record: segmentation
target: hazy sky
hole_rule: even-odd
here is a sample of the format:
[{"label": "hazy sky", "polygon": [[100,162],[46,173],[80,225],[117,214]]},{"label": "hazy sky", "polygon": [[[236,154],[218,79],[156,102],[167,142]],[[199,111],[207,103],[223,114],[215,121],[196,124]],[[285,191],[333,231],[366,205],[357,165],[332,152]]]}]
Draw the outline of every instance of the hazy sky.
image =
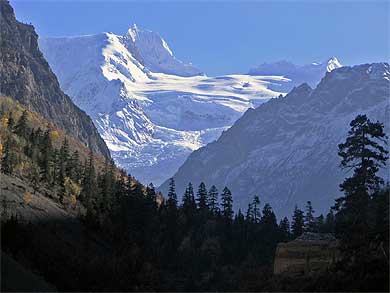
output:
[{"label": "hazy sky", "polygon": [[251,66],[264,62],[271,62],[283,59],[298,63],[308,63],[324,60],[331,56],[338,56],[341,62],[347,65],[379,61],[389,61],[389,18],[390,8],[389,1],[328,1],[212,1],[90,1],[48,0],[44,1],[26,0],[11,0],[18,19],[35,25],[36,29],[41,36],[66,36],[97,33],[105,31],[123,34],[134,22],[140,27],[158,32],[167,42],[176,56],[183,61],[190,61],[209,75],[233,73],[246,73]]}]

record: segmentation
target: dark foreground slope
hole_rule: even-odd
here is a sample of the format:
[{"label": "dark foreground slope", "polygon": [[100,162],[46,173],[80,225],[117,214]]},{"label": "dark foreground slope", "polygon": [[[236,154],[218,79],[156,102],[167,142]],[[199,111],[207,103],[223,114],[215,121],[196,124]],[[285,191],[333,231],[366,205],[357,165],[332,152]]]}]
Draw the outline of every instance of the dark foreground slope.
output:
[{"label": "dark foreground slope", "polygon": [[[99,164],[90,153],[87,160],[75,160],[74,151],[79,150],[81,159],[83,151],[67,137],[68,145],[59,130],[53,129],[32,129],[36,125],[47,125],[37,114],[25,110],[14,100],[2,98],[0,105],[0,185],[1,250],[18,263],[7,267],[7,261],[2,259],[3,273],[28,285],[22,288],[2,277],[2,291],[10,290],[37,291],[46,290],[44,283],[35,283],[43,278],[60,291],[90,291],[117,292],[140,291],[197,291],[267,291],[359,291],[363,288],[372,291],[387,290],[388,271],[384,262],[365,262],[362,266],[349,268],[342,264],[332,272],[308,278],[273,278],[272,273],[272,262],[277,242],[290,240],[293,235],[299,236],[303,228],[294,229],[292,235],[285,220],[279,225],[270,205],[265,205],[259,215],[259,206],[248,217],[238,214],[234,217],[228,203],[221,207],[221,211],[203,203],[196,204],[189,191],[185,206],[177,206],[174,194],[166,202],[149,187],[145,188],[123,172],[115,171],[115,166]],[[388,219],[387,200],[376,201],[370,212],[376,226]],[[372,239],[385,239],[389,227],[381,224],[373,230]],[[318,231],[330,232],[335,229],[333,220],[328,222],[328,216],[325,222],[317,226]],[[10,111],[17,122],[10,123]],[[370,269],[361,274],[361,267]],[[227,192],[224,202],[230,202]],[[356,276],[361,282],[355,282]],[[27,115],[27,121],[22,119]]]},{"label": "dark foreground slope", "polygon": [[28,108],[40,114],[47,119],[68,132],[86,145],[89,145],[96,152],[108,158],[110,156],[109,151],[105,143],[98,133],[92,121],[88,115],[73,104],[70,98],[62,92],[56,77],[47,63],[38,47],[38,37],[33,26],[18,22],[15,18],[14,12],[7,0],[0,0],[0,7],[0,93],[6,96],[9,96],[17,100]]},{"label": "dark foreground slope", "polygon": [[[389,92],[390,80],[389,63],[376,63],[336,69],[326,74],[315,90],[304,84],[292,90],[287,96],[272,100],[254,109],[250,109],[229,129],[216,141],[192,153],[174,176],[177,189],[181,193],[190,181],[196,186],[202,181],[209,187],[214,183],[220,190],[226,185],[232,190],[235,206],[245,210],[249,200],[258,195],[263,202],[269,202],[279,216],[289,215],[296,204],[302,206],[310,199],[318,212],[323,212],[333,204],[333,199],[339,195],[338,187],[346,173],[338,168],[340,160],[337,156],[337,146],[347,135],[349,122],[359,114],[366,114],[371,120],[384,122],[387,134],[389,127]],[[161,190],[166,193],[168,189],[168,181],[162,185]]]}]

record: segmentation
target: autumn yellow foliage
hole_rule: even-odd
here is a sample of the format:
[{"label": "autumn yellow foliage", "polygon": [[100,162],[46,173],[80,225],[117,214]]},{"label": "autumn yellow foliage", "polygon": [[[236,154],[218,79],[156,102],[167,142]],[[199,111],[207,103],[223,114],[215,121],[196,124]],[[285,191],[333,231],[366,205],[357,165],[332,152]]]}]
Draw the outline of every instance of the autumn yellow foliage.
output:
[{"label": "autumn yellow foliage", "polygon": [[27,204],[31,203],[33,197],[31,193],[27,191],[26,191],[23,196],[23,201],[25,205],[29,205]]},{"label": "autumn yellow foliage", "polygon": [[74,182],[71,178],[67,177],[66,176],[64,180],[65,196],[65,202],[74,208],[75,208],[77,203],[77,199],[81,192],[81,186]]},{"label": "autumn yellow foliage", "polygon": [[9,119],[5,116],[3,116],[0,121],[1,125],[6,127],[8,124]]},{"label": "autumn yellow foliage", "polygon": [[50,132],[51,139],[54,141],[58,140],[59,136],[59,132],[55,130],[54,130]]}]

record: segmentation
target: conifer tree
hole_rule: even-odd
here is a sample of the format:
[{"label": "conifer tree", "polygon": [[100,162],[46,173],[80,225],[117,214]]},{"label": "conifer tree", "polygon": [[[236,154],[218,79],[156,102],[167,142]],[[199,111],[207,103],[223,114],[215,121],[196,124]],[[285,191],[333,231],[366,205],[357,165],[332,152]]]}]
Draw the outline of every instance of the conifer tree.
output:
[{"label": "conifer tree", "polygon": [[242,209],[239,209],[235,217],[235,220],[240,219],[243,221],[245,220],[245,218],[241,210]]},{"label": "conifer tree", "polygon": [[201,182],[198,188],[197,194],[197,198],[196,199],[198,204],[198,208],[200,211],[204,211],[207,210],[207,190],[205,184],[202,182]]},{"label": "conifer tree", "polygon": [[15,135],[16,134],[26,139],[27,139],[29,134],[28,122],[27,115],[28,115],[26,110],[24,110],[17,123],[14,128]]},{"label": "conifer tree", "polygon": [[[99,181],[100,190],[100,194],[99,198],[101,201],[99,205],[101,205],[99,207],[102,213],[103,212],[108,211],[111,207],[114,194],[114,185],[115,179],[114,168],[114,164],[112,160],[110,161],[107,160],[104,167],[103,174],[99,177],[101,177]],[[72,165],[74,162],[71,161]]]},{"label": "conifer tree", "polygon": [[252,218],[255,223],[257,223],[259,222],[261,218],[260,205],[260,200],[258,196],[256,194],[253,199],[251,207],[252,207]]},{"label": "conifer tree", "polygon": [[24,151],[25,155],[32,159],[33,162],[37,162],[40,168],[40,164],[41,150],[40,145],[42,138],[42,131],[39,127],[37,130],[31,130],[26,141],[26,143],[24,147]]},{"label": "conifer tree", "polygon": [[96,211],[94,207],[94,198],[96,197],[97,193],[96,174],[94,164],[94,155],[92,150],[90,150],[88,160],[85,165],[85,168],[83,176],[82,189],[83,199],[87,209],[87,220],[92,220],[94,215]]},{"label": "conifer tree", "polygon": [[153,184],[154,183],[151,183],[147,186],[146,191],[146,197],[147,199],[155,204],[156,204],[157,195],[156,192],[155,188]]},{"label": "conifer tree", "polygon": [[58,149],[56,148],[53,149],[52,159],[53,163],[52,164],[52,184],[55,190],[55,192],[58,186],[58,181],[59,175],[58,177],[59,171],[59,162],[58,158],[59,156]]},{"label": "conifer tree", "polygon": [[224,218],[228,220],[232,220],[233,216],[233,200],[231,191],[226,187],[223,190],[221,197],[222,214]]},{"label": "conifer tree", "polygon": [[253,223],[253,212],[252,203],[248,203],[248,205],[245,218],[247,222],[251,223],[252,221]]},{"label": "conifer tree", "polygon": [[334,233],[335,225],[335,218],[332,208],[326,216],[325,221],[323,228],[323,232],[326,233]]},{"label": "conifer tree", "polygon": [[64,187],[65,178],[68,176],[67,171],[68,170],[67,166],[69,159],[69,145],[67,139],[65,138],[59,152],[58,163],[59,161],[59,163],[58,184],[60,188],[60,194],[59,192],[60,197],[60,201],[62,202],[65,191],[65,185]]},{"label": "conifer tree", "polygon": [[49,129],[47,129],[44,133],[42,139],[39,144],[39,147],[41,155],[40,157],[39,164],[41,171],[41,175],[43,179],[44,180],[48,183],[51,183],[53,179],[52,176],[52,169],[54,168],[53,163],[53,148]]},{"label": "conifer tree", "polygon": [[314,210],[312,206],[311,201],[307,201],[306,207],[305,222],[305,231],[308,232],[315,232],[315,228],[316,222],[315,224]]},{"label": "conifer tree", "polygon": [[70,174],[66,173],[69,172],[69,165],[68,167],[69,159],[69,144],[67,139],[65,138],[62,145],[60,149],[59,155],[60,171],[60,175],[63,179],[64,178]]},{"label": "conifer tree", "polygon": [[192,215],[195,211],[196,209],[196,205],[194,193],[192,184],[193,183],[189,182],[188,186],[185,191],[183,198],[183,209],[184,213],[188,216]]},{"label": "conifer tree", "polygon": [[321,215],[316,218],[315,219],[315,225],[314,232],[316,232],[325,233],[324,228],[325,230],[325,219],[323,215],[324,214],[319,214]]},{"label": "conifer tree", "polygon": [[218,213],[219,212],[218,201],[218,191],[215,185],[212,185],[208,193],[207,204],[208,208],[214,215]]},{"label": "conifer tree", "polygon": [[15,124],[15,121],[13,117],[13,113],[11,111],[8,115],[8,120],[7,124],[8,128],[11,132],[13,132]]},{"label": "conifer tree", "polygon": [[176,209],[177,207],[177,196],[175,188],[175,182],[173,178],[170,178],[169,184],[169,188],[167,204],[168,209]]},{"label": "conifer tree", "polygon": [[66,171],[68,175],[74,182],[79,183],[80,183],[81,179],[81,172],[82,174],[80,163],[80,157],[78,152],[77,150],[73,152],[69,159],[69,161],[67,165],[67,169]]},{"label": "conifer tree", "polygon": [[343,246],[350,251],[356,251],[368,246],[368,208],[370,200],[374,194],[378,191],[384,180],[377,175],[380,167],[385,166],[388,153],[384,146],[387,142],[387,137],[384,132],[384,127],[382,123],[376,122],[371,122],[366,115],[358,115],[350,124],[351,128],[348,133],[348,137],[344,143],[339,144],[339,155],[342,159],[341,164],[341,168],[349,170],[353,169],[353,175],[345,180],[340,186],[340,190],[344,192],[344,196],[337,199],[335,206],[337,213],[337,230],[339,235],[342,239]]},{"label": "conifer tree", "polygon": [[260,222],[265,230],[276,230],[277,226],[278,228],[276,217],[273,211],[271,206],[268,203],[264,205]]},{"label": "conifer tree", "polygon": [[295,206],[294,212],[293,215],[291,227],[292,233],[292,235],[294,239],[298,237],[303,233],[304,229],[304,220],[303,211],[297,208],[299,207]]},{"label": "conifer tree", "polygon": [[1,160],[1,169],[3,173],[7,174],[11,174],[13,173],[16,162],[16,155],[13,150],[12,148],[13,142],[12,136],[8,136],[5,141],[3,149],[3,156]]},{"label": "conifer tree", "polygon": [[390,188],[389,181],[385,187],[376,193],[373,199],[372,209],[375,215],[373,220],[372,227],[372,231],[373,237],[377,243],[383,241],[385,246],[385,247],[389,247],[389,224],[390,226],[389,212]]},{"label": "conifer tree", "polygon": [[290,239],[291,235],[290,234],[290,225],[289,221],[287,217],[285,217],[280,221],[279,228],[281,235],[281,237],[282,241],[286,241]]}]

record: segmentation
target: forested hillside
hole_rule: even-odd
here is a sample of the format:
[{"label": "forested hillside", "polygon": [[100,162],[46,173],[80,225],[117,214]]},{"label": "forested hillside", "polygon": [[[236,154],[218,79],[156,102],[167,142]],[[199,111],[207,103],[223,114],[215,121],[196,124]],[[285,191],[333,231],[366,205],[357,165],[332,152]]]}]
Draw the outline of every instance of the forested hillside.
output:
[{"label": "forested hillside", "polygon": [[[376,175],[378,166],[385,163],[386,153],[382,146],[384,141],[383,125],[369,121],[366,116],[359,116],[351,124],[351,131],[345,143],[339,146],[343,166],[355,165],[355,175],[346,179],[341,186],[345,194],[325,217],[314,213],[315,208],[308,202],[304,211],[297,207],[292,215],[291,228],[288,217],[278,221],[270,205],[255,197],[246,211],[234,214],[232,194],[227,186],[220,193],[214,185],[208,189],[202,182],[196,190],[190,183],[186,188],[182,202],[178,202],[174,180],[170,181],[169,193],[165,200],[156,193],[153,186],[145,187],[109,162],[99,161],[90,151],[88,156],[71,143],[58,131],[49,127],[42,129],[34,127],[33,119],[43,119],[11,100],[3,100],[0,119],[2,190],[2,250],[31,270],[39,273],[60,291],[238,291],[343,290],[386,290],[388,277],[388,187],[384,187],[382,179]],[[276,243],[296,238],[304,232],[333,232],[341,241],[342,259],[329,272],[308,276],[273,276],[272,271]],[[28,215],[39,209],[47,211],[36,222]],[[354,152],[354,146],[363,145],[362,152]],[[372,152],[367,153],[366,147],[373,147]],[[58,213],[68,215],[58,217]],[[54,204],[56,209],[48,208]]]}]

